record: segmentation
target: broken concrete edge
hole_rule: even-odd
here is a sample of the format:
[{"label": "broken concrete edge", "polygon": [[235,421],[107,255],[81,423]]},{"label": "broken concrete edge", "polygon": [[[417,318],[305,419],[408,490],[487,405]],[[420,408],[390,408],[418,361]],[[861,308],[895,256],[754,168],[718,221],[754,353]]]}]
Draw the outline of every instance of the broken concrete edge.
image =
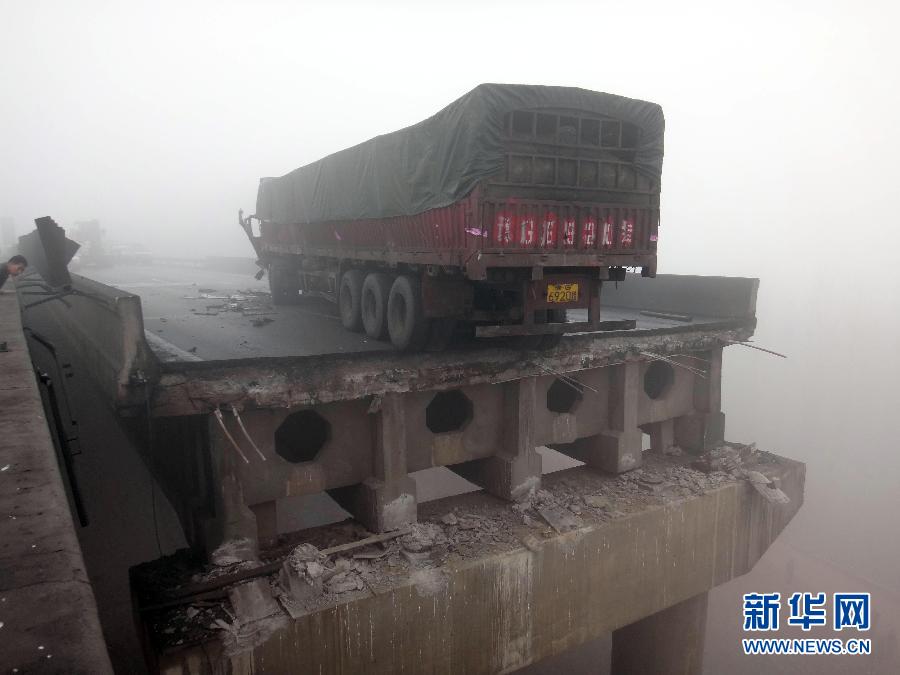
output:
[{"label": "broken concrete edge", "polygon": [[[536,355],[515,350],[492,348],[441,354],[399,354],[388,351],[302,357],[279,357],[214,361],[168,361],[153,350],[144,333],[140,297],[81,276],[72,275],[74,295],[67,296],[68,307],[53,301],[45,306],[71,337],[73,351],[84,361],[115,409],[126,415],[139,414],[146,404],[149,383],[153,385],[154,414],[163,416],[206,413],[221,402],[259,406],[310,405],[349,399],[381,392],[449,388],[460,384],[537,374],[541,371],[533,363],[535,356],[555,371],[570,372],[597,365],[598,351],[617,351],[616,340],[646,340],[645,346],[653,348],[662,336],[725,333],[725,339],[738,340],[749,338],[755,326],[756,279],[662,275],[652,280],[636,277],[619,286],[608,284],[609,305],[632,306],[638,309],[698,309],[708,318],[704,323],[649,329],[567,336],[563,346],[550,353]],[[430,386],[428,370],[447,367],[446,383]],[[280,373],[294,373],[288,380],[306,385],[298,388],[267,382]],[[297,377],[298,372],[323,369],[318,384]],[[385,386],[367,372],[374,366],[387,376]],[[305,392],[296,400],[289,395],[291,388]],[[590,353],[590,361],[581,364],[580,354]],[[195,384],[189,392],[182,391],[187,380]],[[92,318],[74,320],[75,312]],[[482,368],[487,376],[473,379]],[[712,345],[708,343],[692,347],[698,350]],[[340,386],[342,378],[348,380],[346,389]],[[403,380],[413,380],[410,387]]]},{"label": "broken concrete edge", "polygon": [[[495,545],[472,558],[446,561],[433,568],[413,557],[399,574],[371,582],[312,610],[273,618],[256,628],[252,620],[197,644],[170,646],[157,652],[160,672],[201,673],[207,665],[216,672],[304,672],[321,668],[325,672],[496,672],[515,669],[634,623],[748,572],[802,505],[805,465],[778,457],[766,470],[791,498],[788,505],[771,503],[757,494],[749,480],[734,479],[702,493],[668,502],[645,504],[635,510],[559,532],[518,535],[518,543],[506,548]],[[497,501],[482,493],[472,493],[421,504],[424,518],[448,524],[447,513],[469,511],[478,500],[496,509]],[[593,473],[581,467],[548,476],[548,489]],[[420,664],[422,643],[435,648]],[[520,529],[534,533],[532,524]]]},{"label": "broken concrete edge", "polygon": [[145,338],[149,346],[160,363],[173,362],[194,362],[204,360],[195,354],[184,350],[158,336],[145,328],[144,332]]},{"label": "broken concrete edge", "polygon": [[106,649],[93,592],[86,571],[58,461],[22,326],[18,296],[12,292],[0,293],[0,341],[7,343],[7,351],[0,355],[0,363],[4,376],[0,399],[0,517],[0,621],[2,625],[0,657],[0,671],[15,672],[47,671],[50,663],[54,672],[89,673],[112,673],[112,669]]},{"label": "broken concrete edge", "polygon": [[[548,372],[565,373],[614,365],[632,360],[648,360],[640,352],[651,352],[663,355],[717,348],[750,338],[756,322],[740,320],[693,327],[689,330],[630,331],[614,336],[572,336],[560,347],[547,353],[526,353],[505,349],[491,349],[410,355],[376,352],[338,355],[181,363],[174,372],[170,363],[153,390],[152,411],[158,417],[206,414],[220,406],[233,406],[239,409],[309,406],[394,393],[447,390],[473,384],[493,384],[528,377],[545,376]],[[140,414],[144,409],[120,407],[122,415]]]},{"label": "broken concrete edge", "polygon": [[72,294],[65,295],[64,300],[45,303],[32,311],[47,312],[67,339],[66,348],[80,361],[113,407],[141,408],[145,407],[152,383],[159,379],[159,360],[152,350],[145,336],[140,296],[76,275],[72,275]]}]

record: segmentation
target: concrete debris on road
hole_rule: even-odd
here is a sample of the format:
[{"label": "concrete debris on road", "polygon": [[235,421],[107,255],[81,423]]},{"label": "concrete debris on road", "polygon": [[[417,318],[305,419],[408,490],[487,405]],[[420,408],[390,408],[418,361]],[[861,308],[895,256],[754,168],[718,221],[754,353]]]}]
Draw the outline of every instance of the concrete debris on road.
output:
[{"label": "concrete debris on road", "polygon": [[[419,504],[419,522],[391,539],[373,535],[352,520],[281,536],[275,548],[258,553],[261,560],[285,560],[274,574],[229,587],[226,599],[161,610],[153,621],[155,638],[171,646],[218,632],[230,654],[258,643],[260,638],[289,617],[296,618],[355,598],[371,595],[399,584],[411,583],[423,597],[441,591],[447,581],[444,566],[490,554],[525,549],[532,552],[540,551],[546,539],[610,520],[622,518],[646,508],[698,496],[743,479],[772,504],[788,503],[778,484],[763,473],[766,466],[780,462],[776,456],[756,451],[755,447],[730,443],[697,458],[646,453],[642,467],[615,477],[577,468],[543,476],[542,487],[520,503],[508,503],[478,492],[453,497],[452,508],[438,502]],[[162,598],[168,589],[262,565],[242,541],[234,540],[216,550],[211,558],[218,563],[175,584],[163,573],[166,583],[156,593]],[[710,470],[712,466],[734,467],[732,471]],[[276,606],[278,613],[264,616]]]},{"label": "concrete debris on road", "polygon": [[260,578],[233,586],[229,591],[228,595],[231,606],[238,621],[244,623],[261,619],[282,613],[273,596],[268,579]]},{"label": "concrete debris on road", "polygon": [[744,475],[751,484],[756,490],[760,494],[771,503],[780,504],[786,504],[790,502],[790,498],[781,490],[777,483],[758,471],[749,470],[744,472]]},{"label": "concrete debris on road", "polygon": [[748,462],[754,459],[758,452],[755,444],[746,445],[733,443],[724,443],[710,450],[701,455],[691,466],[706,473],[718,471],[731,472]]},{"label": "concrete debris on road", "polygon": [[249,561],[255,561],[257,557],[255,546],[252,540],[245,537],[241,537],[226,541],[222,544],[210,554],[210,560],[216,568],[226,567]]},{"label": "concrete debris on road", "polygon": [[218,301],[213,304],[206,304],[201,312],[196,307],[190,310],[194,316],[217,316],[221,313],[238,313],[246,317],[260,317],[252,322],[257,327],[268,324],[272,319],[265,320],[259,323],[257,321],[277,313],[271,300],[271,295],[267,292],[249,289],[233,293],[215,295],[216,291],[212,289],[199,289],[199,294],[194,296],[182,296],[186,300],[195,300]]},{"label": "concrete debris on road", "polygon": [[768,453],[759,452],[754,443],[746,445],[731,443],[724,443],[701,456],[692,466],[702,471],[718,471],[725,472],[736,478],[744,478],[753,486],[755,490],[771,503],[778,504],[786,504],[790,502],[790,498],[769,478],[759,471],[746,469],[744,464],[753,463],[763,463],[770,460],[774,457]]},{"label": "concrete debris on road", "polygon": [[552,526],[554,530],[561,534],[571,530],[576,529],[582,524],[582,521],[571,514],[560,508],[555,506],[539,506],[536,510],[546,522]]},{"label": "concrete debris on road", "polygon": [[439,525],[432,523],[416,523],[411,526],[411,532],[400,539],[400,544],[404,550],[413,553],[422,553],[428,551],[433,548],[436,544],[441,543],[445,540],[444,532]]}]

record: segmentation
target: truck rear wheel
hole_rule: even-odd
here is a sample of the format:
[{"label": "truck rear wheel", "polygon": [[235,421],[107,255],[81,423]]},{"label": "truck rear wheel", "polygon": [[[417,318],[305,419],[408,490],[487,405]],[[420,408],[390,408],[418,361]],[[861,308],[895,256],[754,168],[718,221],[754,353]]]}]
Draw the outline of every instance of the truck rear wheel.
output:
[{"label": "truck rear wheel", "polygon": [[364,274],[361,270],[350,269],[346,271],[341,278],[338,295],[338,307],[342,325],[347,329],[359,333],[363,328],[361,312],[361,299]]},{"label": "truck rear wheel", "polygon": [[420,281],[416,278],[402,274],[394,280],[390,290],[387,309],[387,318],[388,330],[393,346],[400,350],[418,350],[424,347],[428,337],[428,322],[424,314],[423,304]]},{"label": "truck rear wheel", "polygon": [[361,294],[361,314],[363,326],[367,335],[371,338],[378,340],[383,340],[388,337],[387,314],[388,303],[392,280],[387,274],[374,272],[367,275],[363,283]]}]

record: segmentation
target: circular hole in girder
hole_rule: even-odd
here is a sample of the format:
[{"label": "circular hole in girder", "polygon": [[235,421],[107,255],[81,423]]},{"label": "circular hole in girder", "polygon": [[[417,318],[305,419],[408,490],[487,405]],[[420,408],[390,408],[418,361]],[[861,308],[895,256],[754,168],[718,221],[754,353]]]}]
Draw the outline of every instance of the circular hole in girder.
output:
[{"label": "circular hole in girder", "polygon": [[462,392],[457,390],[437,393],[426,408],[426,426],[434,433],[443,433],[457,431],[463,428],[473,417],[473,406],[471,400]]},{"label": "circular hole in girder", "polygon": [[662,361],[653,361],[648,366],[644,376],[643,387],[645,392],[650,399],[658,399],[665,395],[674,381],[674,371],[671,365]]},{"label": "circular hole in girder", "polygon": [[313,461],[330,439],[331,435],[331,424],[318,413],[312,410],[304,410],[288,415],[275,432],[275,449],[277,454],[289,462],[294,463]]},{"label": "circular hole in girder", "polygon": [[546,405],[551,412],[560,413],[570,413],[582,399],[582,393],[573,386],[560,379],[556,379],[548,389]]}]

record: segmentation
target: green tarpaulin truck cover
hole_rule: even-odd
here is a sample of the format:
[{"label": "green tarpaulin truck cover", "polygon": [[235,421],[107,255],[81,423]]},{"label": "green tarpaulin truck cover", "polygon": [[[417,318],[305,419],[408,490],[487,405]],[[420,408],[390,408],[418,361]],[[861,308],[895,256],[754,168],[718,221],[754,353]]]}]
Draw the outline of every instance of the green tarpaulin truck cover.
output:
[{"label": "green tarpaulin truck cover", "polygon": [[467,195],[479,182],[504,168],[503,132],[505,114],[515,110],[569,110],[587,112],[631,123],[642,129],[635,155],[635,168],[658,180],[662,170],[664,123],[662,110],[657,104],[579,88],[529,85],[481,84],[428,119],[407,128],[387,133],[299,168],[279,178],[265,178],[260,181],[256,215],[264,220],[280,224],[302,224],[328,221],[369,219],[414,214],[452,204]]}]

